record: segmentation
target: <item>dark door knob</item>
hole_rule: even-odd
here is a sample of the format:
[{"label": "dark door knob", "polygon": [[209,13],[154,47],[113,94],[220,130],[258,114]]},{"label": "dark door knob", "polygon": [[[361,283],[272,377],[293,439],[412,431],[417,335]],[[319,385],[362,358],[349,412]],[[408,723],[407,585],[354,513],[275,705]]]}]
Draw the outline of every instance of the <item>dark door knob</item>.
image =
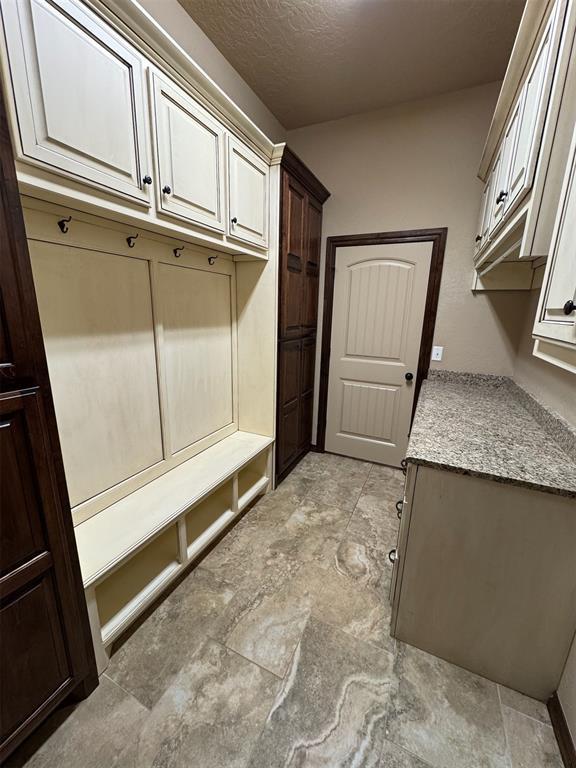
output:
[{"label": "dark door knob", "polygon": [[233,217],[231,220],[231,223],[235,225],[238,221],[237,217]]},{"label": "dark door knob", "polygon": [[505,200],[508,195],[508,192],[501,190],[496,199],[496,203],[499,204]]},{"label": "dark door knob", "polygon": [[405,375],[405,379],[408,381],[412,381],[414,377],[413,374],[414,373],[408,372]]},{"label": "dark door knob", "polygon": [[482,240],[482,236],[481,235],[477,235],[475,238],[475,242],[477,243],[481,241]]},{"label": "dark door knob", "polygon": [[564,314],[567,315],[571,314],[572,312],[576,310],[576,304],[573,300],[569,300],[564,304],[563,308]]},{"label": "dark door knob", "polygon": [[170,186],[167,185],[162,188],[162,192],[165,194],[170,194],[171,192],[172,191]]},{"label": "dark door knob", "polygon": [[153,184],[152,183],[152,177],[149,175],[147,175],[143,177],[143,183],[147,185]]}]

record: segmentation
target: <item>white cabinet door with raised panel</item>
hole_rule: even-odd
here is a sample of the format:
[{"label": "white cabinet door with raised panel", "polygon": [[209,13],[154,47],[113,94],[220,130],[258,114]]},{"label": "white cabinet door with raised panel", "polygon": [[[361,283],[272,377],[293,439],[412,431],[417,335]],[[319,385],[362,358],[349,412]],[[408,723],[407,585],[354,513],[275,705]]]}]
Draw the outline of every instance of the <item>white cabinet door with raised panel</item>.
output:
[{"label": "white cabinet door with raised panel", "polygon": [[158,190],[161,210],[182,219],[203,225],[215,230],[224,231],[225,174],[224,169],[224,127],[181,89],[164,77],[154,74],[152,78],[155,112],[156,141],[158,157]]},{"label": "white cabinet door with raised panel", "polygon": [[232,137],[229,137],[228,153],[229,165],[229,237],[262,247],[267,247],[268,238],[269,166],[247,147]]},{"label": "white cabinet door with raised panel", "polygon": [[[550,256],[548,260],[533,334],[539,339],[555,341],[567,350],[564,354],[560,354],[558,364],[576,372],[576,129],[575,129],[554,231]],[[545,345],[537,343],[535,353],[549,360],[550,355],[544,353]]]},{"label": "white cabinet door with raised panel", "polygon": [[149,174],[143,61],[137,52],[81,4],[67,0],[4,0],[2,5],[23,156],[107,189],[122,193],[144,203],[150,200],[149,188],[142,179]]},{"label": "white cabinet door with raised panel", "polygon": [[553,69],[549,65],[553,40],[555,13],[549,21],[532,64],[521,94],[521,110],[517,136],[509,179],[506,188],[505,211],[512,207],[532,185],[546,111],[545,107],[552,83]]},{"label": "white cabinet door with raised panel", "polygon": [[475,239],[475,245],[474,254],[475,258],[486,245],[488,241],[488,230],[486,226],[486,220],[491,191],[490,180],[485,186],[483,191],[478,224],[477,233]]},{"label": "white cabinet door with raised panel", "polygon": [[506,127],[497,161],[497,167],[495,166],[494,186],[492,192],[492,201],[490,213],[490,218],[489,231],[492,232],[500,222],[503,217],[513,155],[519,122],[520,112],[520,100],[518,100],[513,109]]},{"label": "white cabinet door with raised panel", "polygon": [[158,267],[156,296],[158,319],[161,326],[162,372],[165,381],[168,440],[172,455],[206,438],[217,435],[227,428],[233,431],[234,413],[233,374],[234,362],[232,292],[232,275],[161,263]]}]

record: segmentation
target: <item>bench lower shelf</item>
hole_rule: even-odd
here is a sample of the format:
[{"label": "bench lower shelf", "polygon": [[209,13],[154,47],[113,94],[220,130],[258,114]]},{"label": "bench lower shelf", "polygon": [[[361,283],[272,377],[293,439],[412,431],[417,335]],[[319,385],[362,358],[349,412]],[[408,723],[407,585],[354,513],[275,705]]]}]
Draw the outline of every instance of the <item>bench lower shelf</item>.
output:
[{"label": "bench lower shelf", "polygon": [[103,673],[108,661],[107,649],[184,569],[204,551],[225,528],[255,499],[270,488],[272,466],[272,439],[248,433],[238,432],[77,526],[76,535],[99,672]]}]

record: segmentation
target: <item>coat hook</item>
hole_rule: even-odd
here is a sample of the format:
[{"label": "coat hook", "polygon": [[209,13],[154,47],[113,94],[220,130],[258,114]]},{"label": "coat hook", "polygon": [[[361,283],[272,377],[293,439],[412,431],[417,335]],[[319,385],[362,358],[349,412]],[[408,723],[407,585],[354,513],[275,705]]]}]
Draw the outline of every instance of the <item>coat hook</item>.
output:
[{"label": "coat hook", "polygon": [[135,242],[139,235],[137,233],[136,235],[127,237],[126,240],[127,243],[129,248],[133,248],[135,244]]},{"label": "coat hook", "polygon": [[209,265],[213,265],[218,257],[219,256],[210,256],[209,255],[208,260]]},{"label": "coat hook", "polygon": [[185,250],[184,249],[184,246],[180,246],[182,247],[177,247],[173,249],[173,253],[176,258],[179,258],[181,255],[181,251]]},{"label": "coat hook", "polygon": [[57,222],[60,229],[62,233],[67,233],[69,229],[68,224],[72,219],[71,215],[66,218],[62,219]]}]

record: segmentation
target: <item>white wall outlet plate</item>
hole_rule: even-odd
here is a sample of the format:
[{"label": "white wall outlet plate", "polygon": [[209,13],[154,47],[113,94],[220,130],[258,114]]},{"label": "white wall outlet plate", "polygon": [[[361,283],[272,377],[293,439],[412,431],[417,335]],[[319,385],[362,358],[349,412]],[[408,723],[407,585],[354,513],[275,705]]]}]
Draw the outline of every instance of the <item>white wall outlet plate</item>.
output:
[{"label": "white wall outlet plate", "polygon": [[434,361],[441,361],[442,359],[444,346],[433,346],[431,359]]}]

